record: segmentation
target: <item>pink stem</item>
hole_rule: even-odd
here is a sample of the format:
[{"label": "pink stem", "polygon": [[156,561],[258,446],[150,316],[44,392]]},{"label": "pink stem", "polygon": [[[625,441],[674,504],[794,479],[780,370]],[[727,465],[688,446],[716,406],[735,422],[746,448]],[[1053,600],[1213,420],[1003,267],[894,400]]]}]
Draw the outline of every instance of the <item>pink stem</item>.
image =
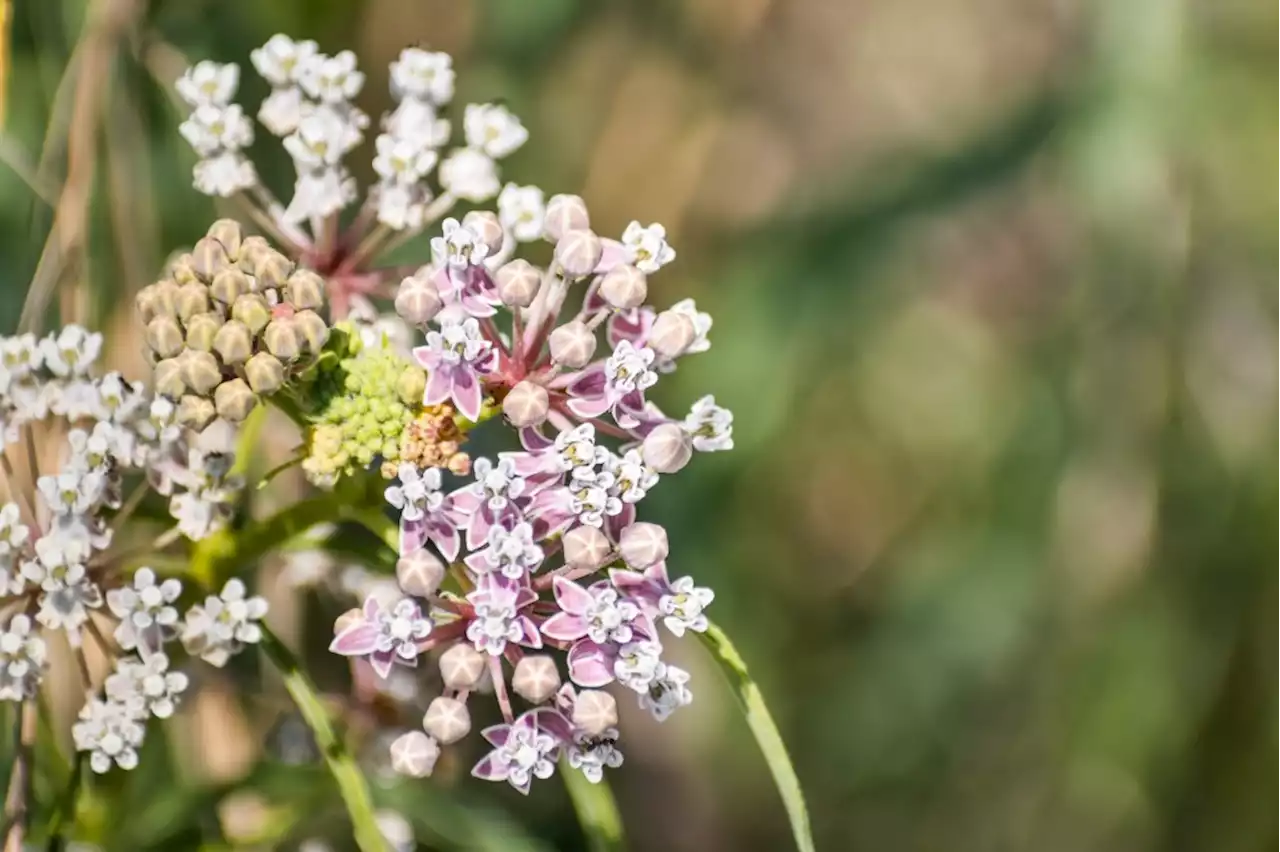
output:
[{"label": "pink stem", "polygon": [[507,691],[505,679],[500,658],[491,656],[489,662],[491,678],[493,682],[496,697],[505,722],[510,724],[515,720],[509,696]]}]

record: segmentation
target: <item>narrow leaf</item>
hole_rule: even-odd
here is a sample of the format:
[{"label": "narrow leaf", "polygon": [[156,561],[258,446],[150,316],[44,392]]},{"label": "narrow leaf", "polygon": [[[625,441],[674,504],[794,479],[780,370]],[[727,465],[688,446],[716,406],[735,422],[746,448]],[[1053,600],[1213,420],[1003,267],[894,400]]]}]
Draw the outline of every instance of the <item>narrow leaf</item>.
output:
[{"label": "narrow leaf", "polygon": [[815,852],[808,812],[798,779],[776,725],[767,708],[760,690],[751,677],[744,661],[725,633],[714,623],[699,637],[715,656],[734,690],[750,727],[768,765],[787,811],[796,845],[800,852]]},{"label": "narrow leaf", "polygon": [[591,783],[581,771],[570,767],[566,759],[561,765],[560,771],[587,842],[588,848],[594,852],[620,852],[626,848],[621,820],[614,797],[607,781],[603,779],[597,783]]}]

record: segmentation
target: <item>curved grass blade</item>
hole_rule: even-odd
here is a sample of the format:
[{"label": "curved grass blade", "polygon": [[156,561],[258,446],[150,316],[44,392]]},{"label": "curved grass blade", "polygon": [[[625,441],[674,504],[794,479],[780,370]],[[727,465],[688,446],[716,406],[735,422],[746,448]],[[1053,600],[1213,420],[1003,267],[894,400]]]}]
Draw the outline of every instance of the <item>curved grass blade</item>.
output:
[{"label": "curved grass blade", "polygon": [[330,772],[335,780],[351,821],[356,842],[362,852],[386,852],[386,845],[375,818],[373,802],[365,779],[333,727],[328,714],[311,683],[292,654],[275,635],[264,627],[261,648],[265,654],[279,670],[287,690],[313,734]]},{"label": "curved grass blade", "polygon": [[587,842],[588,848],[594,852],[621,852],[626,849],[622,823],[613,794],[605,779],[593,784],[581,771],[571,768],[566,760],[561,763],[560,771]]},{"label": "curved grass blade", "polygon": [[769,767],[786,809],[797,848],[802,852],[815,852],[808,812],[799,782],[778,729],[767,708],[759,688],[751,678],[744,661],[725,633],[713,623],[699,637],[715,656],[734,690],[750,727]]}]

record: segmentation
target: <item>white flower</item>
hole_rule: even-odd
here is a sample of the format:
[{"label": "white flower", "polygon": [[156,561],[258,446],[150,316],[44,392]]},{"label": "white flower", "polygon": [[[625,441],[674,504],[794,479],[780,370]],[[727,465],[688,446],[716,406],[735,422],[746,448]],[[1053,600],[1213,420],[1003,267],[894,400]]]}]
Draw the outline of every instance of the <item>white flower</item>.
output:
[{"label": "white flower", "polygon": [[72,324],[64,327],[56,336],[50,335],[40,341],[40,347],[43,366],[55,375],[62,378],[87,375],[100,353],[104,337],[99,333],[91,333],[79,326]]},{"label": "white flower", "polygon": [[24,548],[30,537],[30,531],[21,521],[21,513],[16,503],[6,503],[0,510],[0,559],[11,559]]},{"label": "white flower", "polygon": [[411,47],[401,51],[399,58],[390,64],[391,91],[396,98],[410,98],[424,100],[438,106],[446,104],[453,98],[455,73],[452,67],[452,59],[447,53],[433,52]]},{"label": "white flower", "polygon": [[619,396],[635,391],[642,391],[656,384],[658,377],[652,366],[655,359],[655,353],[647,347],[636,347],[629,341],[624,339],[619,341],[610,357],[606,359],[604,366],[606,379],[611,389]]},{"label": "white flower", "polygon": [[397,812],[382,808],[373,815],[379,831],[390,846],[393,852],[410,852],[415,848],[413,828],[409,821]]},{"label": "white flower", "polygon": [[426,202],[430,200],[430,195],[423,184],[410,185],[394,182],[384,182],[377,188],[377,217],[379,222],[395,230],[414,229],[421,227],[424,222]]},{"label": "white flower", "polygon": [[504,228],[518,241],[527,242],[540,239],[542,235],[545,212],[544,192],[536,186],[519,186],[513,183],[508,183],[499,194],[497,201],[499,219]]},{"label": "white flower", "polygon": [[687,576],[678,579],[672,583],[670,589],[659,598],[658,609],[664,616],[663,623],[676,637],[682,636],[686,630],[703,632],[708,628],[709,622],[703,610],[714,600],[714,592],[709,588],[695,586],[693,578]]},{"label": "white flower", "polygon": [[459,148],[450,153],[440,165],[438,175],[442,187],[448,192],[461,199],[476,202],[486,201],[498,193],[500,187],[495,163],[491,158],[482,152],[466,148]]},{"label": "white flower", "polygon": [[327,103],[340,103],[351,100],[359,93],[364,81],[364,74],[357,70],[355,54],[350,51],[343,51],[331,57],[316,53],[302,60],[299,82],[306,93],[311,97]]},{"label": "white flower", "polygon": [[707,395],[695,402],[689,414],[680,425],[691,436],[694,449],[703,452],[729,450],[733,448],[732,428],[733,420],[732,412],[715,404],[714,396]]},{"label": "white flower", "polygon": [[624,756],[617,747],[618,731],[614,728],[608,728],[597,736],[590,735],[582,731],[575,732],[573,742],[568,746],[567,755],[570,766],[581,771],[591,783],[599,783],[603,778],[603,770],[607,768],[617,768],[623,764]]},{"label": "white flower", "polygon": [[169,510],[182,534],[192,540],[201,540],[222,527],[230,520],[233,510],[231,494],[223,495],[210,491],[199,492],[189,491],[175,495],[170,501]]},{"label": "white flower", "polygon": [[497,512],[507,507],[509,499],[518,498],[525,492],[526,480],[516,473],[514,462],[508,458],[501,458],[496,466],[488,458],[477,458],[473,465],[473,471],[480,493],[485,499],[489,508]]},{"label": "white flower", "polygon": [[473,560],[469,557],[467,564],[473,567],[481,561],[487,570],[497,571],[511,579],[518,579],[535,570],[544,558],[544,552],[534,541],[532,526],[524,521],[516,524],[509,530],[499,525],[490,527],[487,537],[487,548],[476,553],[477,559]]},{"label": "white flower", "polygon": [[360,143],[362,135],[357,127],[335,109],[319,108],[305,114],[299,123],[296,131],[283,139],[283,146],[293,159],[299,170],[318,169],[328,166],[336,166],[347,152]]},{"label": "white flower", "polygon": [[477,361],[492,347],[492,343],[483,337],[477,320],[471,316],[461,321],[447,319],[443,321],[440,331],[430,331],[426,336],[426,347],[440,354],[444,362],[453,365],[465,363],[471,364]]},{"label": "white flower", "polygon": [[222,151],[236,151],[251,144],[253,139],[252,126],[239,105],[234,104],[219,106],[206,104],[197,107],[179,127],[179,132],[200,156],[210,156]]},{"label": "white flower", "polygon": [[497,104],[468,104],[465,111],[464,124],[466,142],[469,147],[481,151],[496,160],[512,154],[528,140],[528,132],[514,115],[504,106]]},{"label": "white flower", "polygon": [[274,87],[278,88],[290,86],[299,82],[306,62],[317,53],[317,44],[313,41],[305,40],[296,42],[284,34],[275,34],[262,47],[251,51],[251,60],[257,72]]},{"label": "white flower", "polygon": [[624,231],[621,241],[627,251],[630,262],[646,274],[657,272],[661,267],[674,260],[676,252],[666,243],[665,228],[659,224],[652,224],[647,227],[640,226],[640,222],[632,221]]},{"label": "white flower", "polygon": [[638,449],[631,449],[620,457],[609,453],[606,469],[613,476],[614,482],[611,488],[611,493],[616,495],[625,503],[639,503],[659,480],[658,474],[645,464]]},{"label": "white flower", "polygon": [[425,513],[432,513],[440,509],[445,498],[441,492],[442,476],[439,468],[429,468],[420,472],[414,465],[406,463],[400,465],[397,472],[401,484],[388,487],[385,491],[385,498],[392,506],[402,511],[402,519],[412,521],[417,520],[423,517]]},{"label": "white flower", "polygon": [[230,197],[257,184],[257,175],[252,162],[237,152],[228,151],[197,162],[193,170],[193,184],[195,189],[203,194],[218,197]]},{"label": "white flower", "polygon": [[648,710],[658,722],[664,721],[677,709],[692,703],[693,696],[687,686],[690,679],[689,673],[675,666],[667,665],[663,674],[653,680],[639,697],[640,708]]},{"label": "white flower", "polygon": [[416,183],[426,176],[435,166],[438,158],[436,152],[416,141],[394,137],[387,134],[383,134],[377,137],[375,144],[377,152],[373,161],[373,169],[385,180],[409,184]]},{"label": "white flower", "polygon": [[117,662],[115,671],[104,681],[105,693],[110,701],[130,707],[135,717],[155,716],[162,719],[172,716],[176,708],[179,696],[188,688],[189,680],[185,673],[168,671],[169,661],[165,654],[153,654],[143,660],[133,657],[122,657]]},{"label": "white flower", "polygon": [[11,701],[21,701],[34,696],[43,673],[47,658],[47,648],[43,639],[37,634],[32,633],[31,619],[22,613],[13,617],[0,635],[0,700]]},{"label": "white flower", "polygon": [[157,584],[154,570],[144,567],[135,571],[133,587],[126,586],[106,591],[107,608],[120,620],[113,634],[123,650],[139,649],[145,655],[149,652],[158,652],[164,641],[175,637],[179,616],[173,604],[181,593],[181,582],[173,577]]},{"label": "white flower", "polygon": [[570,510],[576,514],[579,522],[585,525],[599,528],[603,526],[605,516],[616,516],[622,512],[623,505],[620,499],[609,492],[614,483],[613,475],[604,471],[586,473],[579,467],[574,472],[570,485]]},{"label": "white flower", "polygon": [[36,619],[49,630],[66,629],[73,644],[78,642],[78,629],[89,619],[88,610],[100,607],[103,601],[102,593],[98,586],[84,575],[85,569],[79,565],[69,567],[59,587],[51,590],[47,589],[40,597]]},{"label": "white flower", "polygon": [[226,105],[235,94],[239,79],[239,67],[234,64],[222,64],[210,61],[203,61],[187,69],[175,83],[175,88],[180,97],[193,107],[208,105],[220,106]]},{"label": "white flower", "polygon": [[75,746],[78,751],[90,752],[90,765],[94,772],[101,774],[110,770],[113,764],[127,770],[133,769],[138,763],[138,749],[141,745],[145,734],[145,728],[135,716],[131,706],[117,702],[94,699],[81,710],[79,720],[72,727],[72,734]]},{"label": "white flower", "polygon": [[688,298],[676,303],[669,308],[671,312],[684,315],[690,320],[695,331],[694,341],[683,351],[684,355],[700,353],[708,350],[711,344],[708,338],[708,334],[713,324],[711,316],[707,313],[698,311],[694,299]]},{"label": "white flower", "polygon": [[0,363],[13,379],[17,380],[25,377],[42,366],[42,351],[39,343],[33,334],[29,333],[15,336],[0,338]]},{"label": "white flower", "polygon": [[660,658],[662,648],[656,641],[636,641],[625,645],[620,650],[618,656],[614,663],[614,674],[619,682],[637,692],[642,693],[647,692],[655,682],[664,677],[667,667]]},{"label": "white flower", "polygon": [[387,133],[397,138],[413,141],[427,148],[437,148],[447,143],[451,130],[450,122],[437,116],[435,109],[428,103],[414,99],[406,99],[383,118],[383,126]]},{"label": "white flower", "polygon": [[626,645],[632,641],[634,634],[632,624],[640,615],[640,611],[634,603],[620,598],[617,590],[609,586],[592,588],[588,590],[594,601],[586,607],[581,616],[587,627],[587,637],[598,644],[611,643]]},{"label": "white flower", "polygon": [[257,644],[262,639],[262,630],[258,623],[265,615],[268,607],[265,599],[258,596],[247,598],[244,583],[234,577],[227,582],[219,596],[209,595],[203,605],[193,606],[187,613],[181,639],[188,652],[198,656],[215,666],[222,667],[233,654],[241,650],[245,644]]},{"label": "white flower", "polygon": [[479,265],[487,256],[488,248],[473,231],[463,226],[455,218],[446,218],[442,224],[442,236],[433,238],[430,243],[433,259],[438,264],[445,264],[455,269],[464,269],[473,265]]},{"label": "white flower", "polygon": [[323,218],[339,211],[356,198],[356,184],[353,178],[341,167],[300,174],[296,180],[294,195],[284,214],[284,220],[294,223],[302,222],[313,216]]},{"label": "white flower", "polygon": [[258,120],[275,136],[284,137],[298,129],[303,114],[304,102],[301,90],[296,87],[274,89],[263,101],[257,114]]},{"label": "white flower", "polygon": [[554,446],[559,456],[559,466],[562,471],[573,471],[571,478],[592,478],[595,472],[594,468],[600,457],[597,452],[594,426],[589,423],[583,423],[572,429],[562,432],[557,436]]}]

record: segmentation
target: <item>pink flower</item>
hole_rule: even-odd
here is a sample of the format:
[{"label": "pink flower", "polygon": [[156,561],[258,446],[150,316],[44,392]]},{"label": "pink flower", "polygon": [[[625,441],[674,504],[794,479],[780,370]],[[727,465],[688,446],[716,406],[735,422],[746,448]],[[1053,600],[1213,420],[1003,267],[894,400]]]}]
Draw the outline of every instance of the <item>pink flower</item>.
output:
[{"label": "pink flower", "polygon": [[569,676],[577,683],[586,687],[599,687],[615,679],[615,665],[622,647],[653,637],[652,625],[636,604],[621,597],[617,589],[607,581],[600,581],[587,589],[558,575],[553,582],[554,595],[561,611],[547,619],[541,626],[542,633],[549,638],[573,643],[568,655]]},{"label": "pink flower", "polygon": [[365,600],[360,618],[337,634],[330,646],[330,651],[345,656],[368,657],[373,670],[386,679],[394,662],[416,667],[420,644],[427,639],[433,628],[433,622],[422,613],[417,603],[405,597],[389,609],[384,609],[372,595]]},{"label": "pink flower", "polygon": [[533,778],[547,779],[554,774],[556,761],[571,733],[571,724],[558,712],[550,708],[540,708],[526,712],[510,724],[492,726],[483,730],[482,735],[495,748],[472,768],[472,776],[491,781],[505,781],[521,793],[527,794]]},{"label": "pink flower", "polygon": [[418,362],[430,373],[424,395],[423,405],[437,405],[450,399],[461,413],[472,420],[478,419],[483,396],[481,385],[482,377],[492,372],[497,365],[498,355],[491,342],[483,338],[476,319],[469,317],[464,320],[446,319],[441,323],[441,330],[428,332],[426,346],[415,348],[413,353]]},{"label": "pink flower", "polygon": [[537,600],[537,593],[524,581],[513,581],[499,574],[490,573],[480,577],[474,590],[466,596],[475,612],[466,627],[466,636],[476,649],[496,657],[501,656],[509,643],[535,648],[542,648],[542,641],[536,625],[524,610]]}]

